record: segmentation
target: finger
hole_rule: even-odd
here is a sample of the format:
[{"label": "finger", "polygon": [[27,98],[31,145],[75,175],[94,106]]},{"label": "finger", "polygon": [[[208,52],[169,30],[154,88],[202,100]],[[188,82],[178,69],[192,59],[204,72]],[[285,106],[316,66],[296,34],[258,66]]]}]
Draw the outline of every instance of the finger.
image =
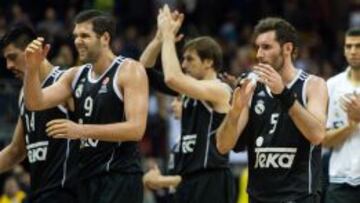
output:
[{"label": "finger", "polygon": [[173,19],[177,20],[179,18],[180,14],[177,10],[176,10],[172,12],[172,15]]},{"label": "finger", "polygon": [[46,129],[46,131],[49,136],[53,136],[57,134],[62,134],[66,132],[65,128],[66,129],[64,126],[54,125],[56,126],[52,126]]},{"label": "finger", "polygon": [[58,139],[62,139],[71,138],[69,137],[65,134],[57,134],[55,135],[51,138]]},{"label": "finger", "polygon": [[57,123],[55,124],[54,124],[47,126],[46,131],[48,132],[63,128],[65,128],[66,127],[64,123]]},{"label": "finger", "polygon": [[42,41],[38,40],[33,40],[31,43],[36,45],[40,47],[42,46]]},{"label": "finger", "polygon": [[40,48],[41,50],[41,46],[39,46],[33,43],[32,43],[27,46],[30,48],[31,48],[35,51],[39,50]]},{"label": "finger", "polygon": [[176,38],[176,42],[177,42],[181,41],[184,37],[184,35],[183,34],[179,34]]},{"label": "finger", "polygon": [[241,92],[241,88],[240,87],[236,87],[233,94],[232,103],[234,103],[236,99],[240,96]]},{"label": "finger", "polygon": [[182,13],[181,13],[178,18],[178,20],[180,23],[181,25],[183,21],[185,17],[186,16]]},{"label": "finger", "polygon": [[41,42],[44,42],[44,38],[42,37],[38,37],[35,39]]},{"label": "finger", "polygon": [[164,13],[166,14],[170,14],[171,15],[170,9],[168,5],[169,4],[165,4],[163,8]]},{"label": "finger", "polygon": [[250,95],[255,89],[256,85],[256,83],[253,83],[251,80],[247,85],[246,83],[245,89],[245,93],[246,95]]},{"label": "finger", "polygon": [[260,63],[257,65],[268,71],[271,73],[275,72],[275,70],[271,65],[263,63]]},{"label": "finger", "polygon": [[66,119],[55,119],[50,121],[45,125],[48,127],[55,124],[59,124],[63,123],[67,121]]},{"label": "finger", "polygon": [[46,44],[43,51],[43,56],[46,58],[50,50],[51,46],[50,44]]},{"label": "finger", "polygon": [[256,72],[260,72],[267,75],[272,75],[273,73],[267,68],[262,67],[264,66],[260,66],[256,65],[255,67],[254,65],[254,71]]},{"label": "finger", "polygon": [[28,46],[26,49],[26,53],[34,53],[35,51],[33,48]]},{"label": "finger", "polygon": [[259,71],[254,71],[259,77],[259,82],[260,82],[266,85],[270,85],[269,84],[271,80],[271,77],[270,77],[264,73]]}]

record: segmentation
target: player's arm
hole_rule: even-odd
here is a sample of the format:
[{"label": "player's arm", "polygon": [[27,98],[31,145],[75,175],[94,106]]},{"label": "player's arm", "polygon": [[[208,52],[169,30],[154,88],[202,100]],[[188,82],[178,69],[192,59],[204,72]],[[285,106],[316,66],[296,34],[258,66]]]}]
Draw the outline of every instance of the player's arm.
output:
[{"label": "player's arm", "polygon": [[181,176],[177,175],[162,175],[158,167],[153,168],[155,169],[150,169],[143,177],[143,182],[144,186],[150,189],[156,190],[157,189],[173,187],[175,187],[180,183],[182,179]]},{"label": "player's arm", "polygon": [[[359,96],[355,94],[350,96],[348,97],[350,98],[345,99],[343,103],[342,107],[347,114],[348,120],[348,124],[339,128],[329,128],[331,129],[327,130],[326,135],[323,141],[322,145],[329,148],[332,147],[336,147],[344,143],[344,142],[353,132],[357,130],[359,121],[360,121],[360,96]],[[331,127],[335,126],[331,123],[331,120],[328,120],[328,123],[330,123]],[[332,85],[329,85],[328,88],[331,89]]]},{"label": "player's arm", "polygon": [[309,78],[308,85],[306,88],[306,96],[307,104],[305,108],[297,101],[293,104],[288,113],[296,125],[308,141],[309,140],[313,144],[317,145],[321,143],[325,136],[327,108],[328,100],[328,93],[326,84],[324,80],[316,76],[312,76]]},{"label": "player's arm", "polygon": [[186,75],[182,72],[179,61],[176,51],[175,44],[176,39],[173,30],[172,26],[171,17],[168,8],[163,11],[165,16],[163,18],[161,26],[160,25],[163,39],[161,55],[164,75],[165,77],[165,83],[172,89],[176,91],[181,94],[187,95],[192,98],[202,100],[208,101],[216,104],[223,103],[227,103],[230,98],[230,92],[225,89],[223,84],[217,81],[212,80],[198,80],[192,77]]},{"label": "player's arm", "polygon": [[242,133],[248,121],[249,112],[249,108],[248,104],[251,97],[256,86],[248,80],[242,85],[241,89],[240,86],[236,88],[233,94],[232,105],[230,110],[226,116],[224,120],[217,131],[216,138],[216,145],[217,149],[221,154],[225,154],[232,150],[235,146],[239,137]]},{"label": "player's arm", "polygon": [[[274,68],[267,64],[259,64],[254,66],[254,71],[258,74],[260,82],[261,82],[268,86],[273,94],[273,96],[280,100],[283,109],[287,110],[289,115],[297,127],[309,142],[316,145],[321,143],[325,135],[326,109],[327,111],[328,96],[326,84],[324,80],[315,76],[311,76],[306,87],[306,98],[307,104],[305,109],[296,99],[294,94],[286,88],[280,75]],[[303,95],[297,95],[300,97]]]},{"label": "player's arm", "polygon": [[9,170],[22,161],[23,161],[26,156],[25,137],[24,132],[23,125],[20,118],[19,118],[16,125],[12,139],[10,144],[0,151],[0,173],[2,173]]},{"label": "player's arm", "polygon": [[151,68],[155,66],[156,60],[159,55],[161,48],[161,40],[159,31],[158,30],[155,36],[150,42],[142,53],[139,60],[144,66],[146,68]]},{"label": "player's arm", "polygon": [[[158,57],[161,50],[162,36],[162,35],[158,28],[155,36],[152,40],[147,46],[140,57],[139,61],[143,64],[145,68],[151,68],[155,65],[157,57]],[[178,26],[174,31],[174,35],[177,35],[184,18],[184,14],[177,12],[179,11],[175,11],[171,13],[172,20],[173,19],[178,22],[177,26]],[[183,37],[182,33],[176,37],[176,41],[180,41]],[[160,14],[160,12],[158,17],[159,19]]]},{"label": "player's arm", "polygon": [[76,69],[70,69],[56,82],[51,86],[44,89],[41,88],[41,83],[39,75],[40,66],[44,65],[43,62],[46,56],[49,49],[49,45],[43,46],[43,38],[38,38],[32,41],[27,47],[25,51],[26,57],[27,69],[25,74],[24,83],[24,99],[26,107],[30,110],[41,110],[46,109],[65,103],[71,96],[72,91],[71,87],[71,83],[74,75],[75,75]]},{"label": "player's arm", "polygon": [[129,61],[124,62],[123,66],[119,72],[119,89],[123,91],[124,99],[124,103],[126,118],[125,122],[103,125],[84,125],[83,130],[84,134],[83,138],[89,138],[107,141],[137,141],[141,140],[145,131],[148,108],[148,80],[143,66],[139,62]]},{"label": "player's arm", "polygon": [[336,147],[344,143],[344,142],[357,128],[357,124],[353,122],[351,122],[351,123],[343,127],[342,127],[335,129],[330,129],[326,131],[326,134],[324,139],[322,143],[323,146],[328,148],[335,147]]},{"label": "player's arm", "polygon": [[111,141],[115,142],[122,141],[137,141],[141,140],[145,130],[148,110],[148,82],[144,67],[139,63],[131,60],[127,60],[121,65],[123,66],[119,72],[118,83],[119,90],[123,93],[126,121],[117,123],[107,124],[78,124],[66,119],[56,119],[47,123],[47,132],[49,136],[56,138],[85,139],[90,138],[105,141]]}]

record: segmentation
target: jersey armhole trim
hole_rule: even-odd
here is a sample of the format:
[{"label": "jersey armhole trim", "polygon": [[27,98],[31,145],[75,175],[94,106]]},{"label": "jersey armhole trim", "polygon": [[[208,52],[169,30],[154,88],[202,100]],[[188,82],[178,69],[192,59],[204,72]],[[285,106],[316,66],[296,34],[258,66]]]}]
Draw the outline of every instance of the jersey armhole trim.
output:
[{"label": "jersey armhole trim", "polygon": [[307,106],[307,93],[306,95],[307,91],[307,88],[308,82],[312,76],[310,75],[305,79],[302,91],[302,101],[305,107]]},{"label": "jersey armhole trim", "polygon": [[128,59],[118,59],[118,62],[119,64],[115,73],[113,80],[113,88],[115,93],[122,102],[123,100],[123,95],[120,90],[117,84],[119,72],[122,66],[124,61]]},{"label": "jersey armhole trim", "polygon": [[75,87],[81,75],[84,70],[88,65],[87,64],[82,66],[81,66],[75,76],[74,80],[72,81],[72,85],[71,85],[73,90],[75,90]]}]

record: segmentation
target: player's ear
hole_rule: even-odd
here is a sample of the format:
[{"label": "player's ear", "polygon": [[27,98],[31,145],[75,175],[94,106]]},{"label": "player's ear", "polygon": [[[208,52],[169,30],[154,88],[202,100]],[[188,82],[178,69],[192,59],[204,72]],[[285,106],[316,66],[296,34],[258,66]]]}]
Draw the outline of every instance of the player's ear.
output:
[{"label": "player's ear", "polygon": [[101,36],[101,40],[104,45],[109,45],[110,43],[111,38],[109,33],[107,32],[106,32]]},{"label": "player's ear", "polygon": [[291,55],[292,52],[294,48],[293,43],[289,42],[285,43],[284,42],[283,47],[284,53],[287,55]]}]

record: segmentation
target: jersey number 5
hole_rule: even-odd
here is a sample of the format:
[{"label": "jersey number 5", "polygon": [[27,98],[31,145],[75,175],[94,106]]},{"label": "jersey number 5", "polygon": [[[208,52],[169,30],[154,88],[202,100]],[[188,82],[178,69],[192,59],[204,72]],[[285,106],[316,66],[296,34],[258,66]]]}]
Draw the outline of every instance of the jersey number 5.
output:
[{"label": "jersey number 5", "polygon": [[270,122],[272,126],[271,131],[270,129],[269,134],[273,134],[275,131],[278,123],[279,113],[273,113],[272,115],[271,113],[271,118]]}]

